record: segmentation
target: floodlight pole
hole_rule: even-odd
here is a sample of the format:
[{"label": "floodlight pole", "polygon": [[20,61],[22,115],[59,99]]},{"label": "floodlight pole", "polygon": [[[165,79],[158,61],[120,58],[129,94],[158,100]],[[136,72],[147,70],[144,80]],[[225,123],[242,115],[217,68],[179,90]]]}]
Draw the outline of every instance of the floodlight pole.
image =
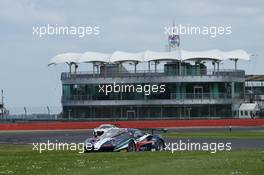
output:
[{"label": "floodlight pole", "polygon": [[48,105],[47,107],[48,115],[50,115],[50,109]]},{"label": "floodlight pole", "polygon": [[27,116],[27,111],[26,107],[24,107],[25,117]]}]

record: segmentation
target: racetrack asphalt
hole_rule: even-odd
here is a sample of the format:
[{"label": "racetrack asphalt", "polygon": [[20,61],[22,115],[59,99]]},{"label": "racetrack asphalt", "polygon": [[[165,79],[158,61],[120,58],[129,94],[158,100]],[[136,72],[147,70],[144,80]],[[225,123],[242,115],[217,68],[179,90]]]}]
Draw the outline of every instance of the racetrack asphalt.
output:
[{"label": "racetrack asphalt", "polygon": [[[47,143],[47,141],[57,143],[61,142],[66,143],[82,143],[86,139],[92,136],[92,130],[62,130],[60,131],[9,131],[5,132],[5,131],[0,132],[0,144],[22,144],[43,143]],[[264,149],[264,139],[229,139],[231,138],[225,139],[209,139],[189,138],[191,139],[185,138],[181,139],[173,138],[165,138],[165,142],[169,143],[175,142],[179,143],[180,139],[182,142],[209,143],[219,143],[219,142],[223,143],[232,142],[232,149]],[[221,127],[217,128],[180,128],[168,129],[167,133],[168,132],[203,132],[224,131],[228,130],[230,129],[225,127],[219,128]],[[233,127],[232,130],[235,131],[264,131],[264,127]],[[155,131],[155,133],[161,133],[161,131]]]}]

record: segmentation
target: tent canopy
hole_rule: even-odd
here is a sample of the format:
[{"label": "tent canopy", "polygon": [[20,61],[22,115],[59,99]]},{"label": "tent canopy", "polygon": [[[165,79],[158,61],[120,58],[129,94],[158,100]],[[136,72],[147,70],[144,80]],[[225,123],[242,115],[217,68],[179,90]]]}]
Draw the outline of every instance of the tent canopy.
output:
[{"label": "tent canopy", "polygon": [[190,60],[194,61],[203,60],[216,60],[221,61],[223,60],[222,56],[223,52],[219,50],[215,49],[214,50],[200,51],[190,51],[182,50],[181,52],[181,56],[182,60]]},{"label": "tent canopy", "polygon": [[177,61],[181,60],[180,56],[180,52],[176,51],[166,52],[156,52],[147,50],[147,51],[144,52],[144,61],[153,61],[170,60],[177,60]]},{"label": "tent canopy", "polygon": [[243,50],[222,51],[217,49],[212,50],[200,51],[188,51],[180,49],[179,50],[168,52],[158,52],[152,51],[146,50],[148,51],[134,53],[128,52],[116,51],[111,54],[107,54],[98,52],[72,53],[72,52],[57,55],[51,59],[49,65],[53,64],[66,63],[68,64],[73,63],[79,64],[77,63],[101,62],[106,63],[124,62],[133,61],[140,62],[157,61],[164,60],[187,61],[199,61],[203,60],[222,61],[229,59],[244,60],[250,60],[250,54]]},{"label": "tent canopy", "polygon": [[110,62],[121,62],[132,61],[143,62],[144,60],[144,52],[132,53],[119,51],[115,51],[111,56],[110,58]]},{"label": "tent canopy", "polygon": [[78,63],[82,63],[97,62],[103,62],[107,63],[110,62],[110,56],[112,55],[98,52],[86,52],[82,54],[81,54],[80,58],[76,61],[78,61]]},{"label": "tent canopy", "polygon": [[65,63],[69,64],[73,63],[77,63],[82,54],[81,53],[77,53],[69,52],[70,53],[65,53],[57,55],[51,59],[50,63],[49,64],[49,65],[56,64]]},{"label": "tent canopy", "polygon": [[239,108],[240,112],[241,110],[245,111],[243,110],[251,111],[258,110],[258,104],[256,103],[242,103]]}]

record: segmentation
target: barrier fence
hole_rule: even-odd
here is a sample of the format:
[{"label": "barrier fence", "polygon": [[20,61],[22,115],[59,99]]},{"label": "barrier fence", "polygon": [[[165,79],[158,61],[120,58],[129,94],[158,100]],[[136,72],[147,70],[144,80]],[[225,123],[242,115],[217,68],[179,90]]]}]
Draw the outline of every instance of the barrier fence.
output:
[{"label": "barrier fence", "polygon": [[37,119],[46,120],[56,120],[60,118],[61,111],[62,111],[61,107],[55,106],[49,106],[33,107],[29,107],[25,106],[23,107],[10,107],[6,108],[6,112],[5,113],[0,115],[0,120],[39,120]]},{"label": "barrier fence", "polygon": [[[6,114],[0,114],[0,123],[14,123],[24,121],[89,121],[93,122],[98,121],[112,122],[119,121],[126,121],[131,120],[129,121],[143,120],[141,121],[147,120],[145,121],[152,120],[210,120],[229,119],[234,118],[238,119],[238,116],[234,115],[233,117],[229,116],[221,116],[217,115],[205,116],[194,116],[190,115],[182,116],[172,116],[168,117],[164,116],[163,117],[151,116],[143,116],[131,118],[129,118],[126,116],[121,117],[111,116],[100,117],[78,116],[74,116],[68,117],[68,116],[63,118],[62,111],[62,107],[56,106],[44,106],[40,107],[9,107]],[[263,118],[264,120],[264,115],[258,115],[254,118]]]},{"label": "barrier fence", "polygon": [[[141,129],[146,128],[165,128],[188,127],[220,127],[243,126],[264,126],[264,119],[223,119],[219,120],[158,120],[136,121],[126,121],[108,122],[107,123],[116,125],[116,126],[124,128],[137,128]],[[53,122],[38,122],[16,123],[0,123],[0,130],[52,130],[73,129],[92,129],[107,122],[62,122],[55,121]]]}]

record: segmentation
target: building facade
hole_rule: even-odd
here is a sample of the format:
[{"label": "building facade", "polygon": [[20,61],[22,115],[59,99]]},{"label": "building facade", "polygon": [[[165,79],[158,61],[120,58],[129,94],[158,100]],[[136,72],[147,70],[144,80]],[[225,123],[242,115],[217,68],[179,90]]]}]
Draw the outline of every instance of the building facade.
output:
[{"label": "building facade", "polygon": [[[251,56],[243,50],[236,50],[225,52],[216,49],[196,52],[187,51],[180,48],[180,36],[172,34],[168,40],[167,52],[159,52],[149,51],[132,53],[117,51],[111,54],[107,54],[95,52],[75,53],[70,53],[60,54],[52,58],[50,64],[67,63],[70,71],[61,73],[62,89],[62,116],[66,119],[84,119],[88,120],[113,119],[119,120],[150,119],[175,119],[224,118],[237,118],[240,104],[244,102],[245,93],[245,71],[237,69],[237,61],[240,59],[248,60]],[[227,59],[235,61],[235,70],[220,69],[218,64]],[[77,71],[78,64],[88,64],[92,64],[92,71],[88,72]],[[212,64],[213,68],[208,68],[208,62]],[[126,64],[132,65],[132,69],[127,68]],[[141,63],[141,70],[137,69]],[[75,70],[71,71],[73,65]]]},{"label": "building facade", "polygon": [[[129,71],[124,68],[121,63],[117,64],[104,64],[100,66],[99,71],[90,73],[86,72],[64,72],[61,74],[62,88],[62,95],[63,117],[69,119],[79,118],[86,119],[171,119],[169,118],[178,119],[219,118],[234,118],[238,116],[237,112],[240,105],[244,100],[245,84],[245,72],[242,70],[222,70],[218,69],[210,70],[203,63],[193,65],[183,62],[167,61],[162,70],[153,70]],[[101,86],[111,86],[112,90],[116,86],[121,86],[125,87],[122,91],[114,92],[113,90],[106,95],[105,92],[100,91]],[[156,92],[146,93],[150,88],[163,86],[165,90],[161,92]],[[135,87],[142,87],[146,91],[135,90]]]},{"label": "building facade", "polygon": [[257,116],[260,117],[264,117],[264,75],[248,75],[246,76],[245,87],[245,101],[249,103],[254,103],[258,104],[259,111],[257,112]]}]

